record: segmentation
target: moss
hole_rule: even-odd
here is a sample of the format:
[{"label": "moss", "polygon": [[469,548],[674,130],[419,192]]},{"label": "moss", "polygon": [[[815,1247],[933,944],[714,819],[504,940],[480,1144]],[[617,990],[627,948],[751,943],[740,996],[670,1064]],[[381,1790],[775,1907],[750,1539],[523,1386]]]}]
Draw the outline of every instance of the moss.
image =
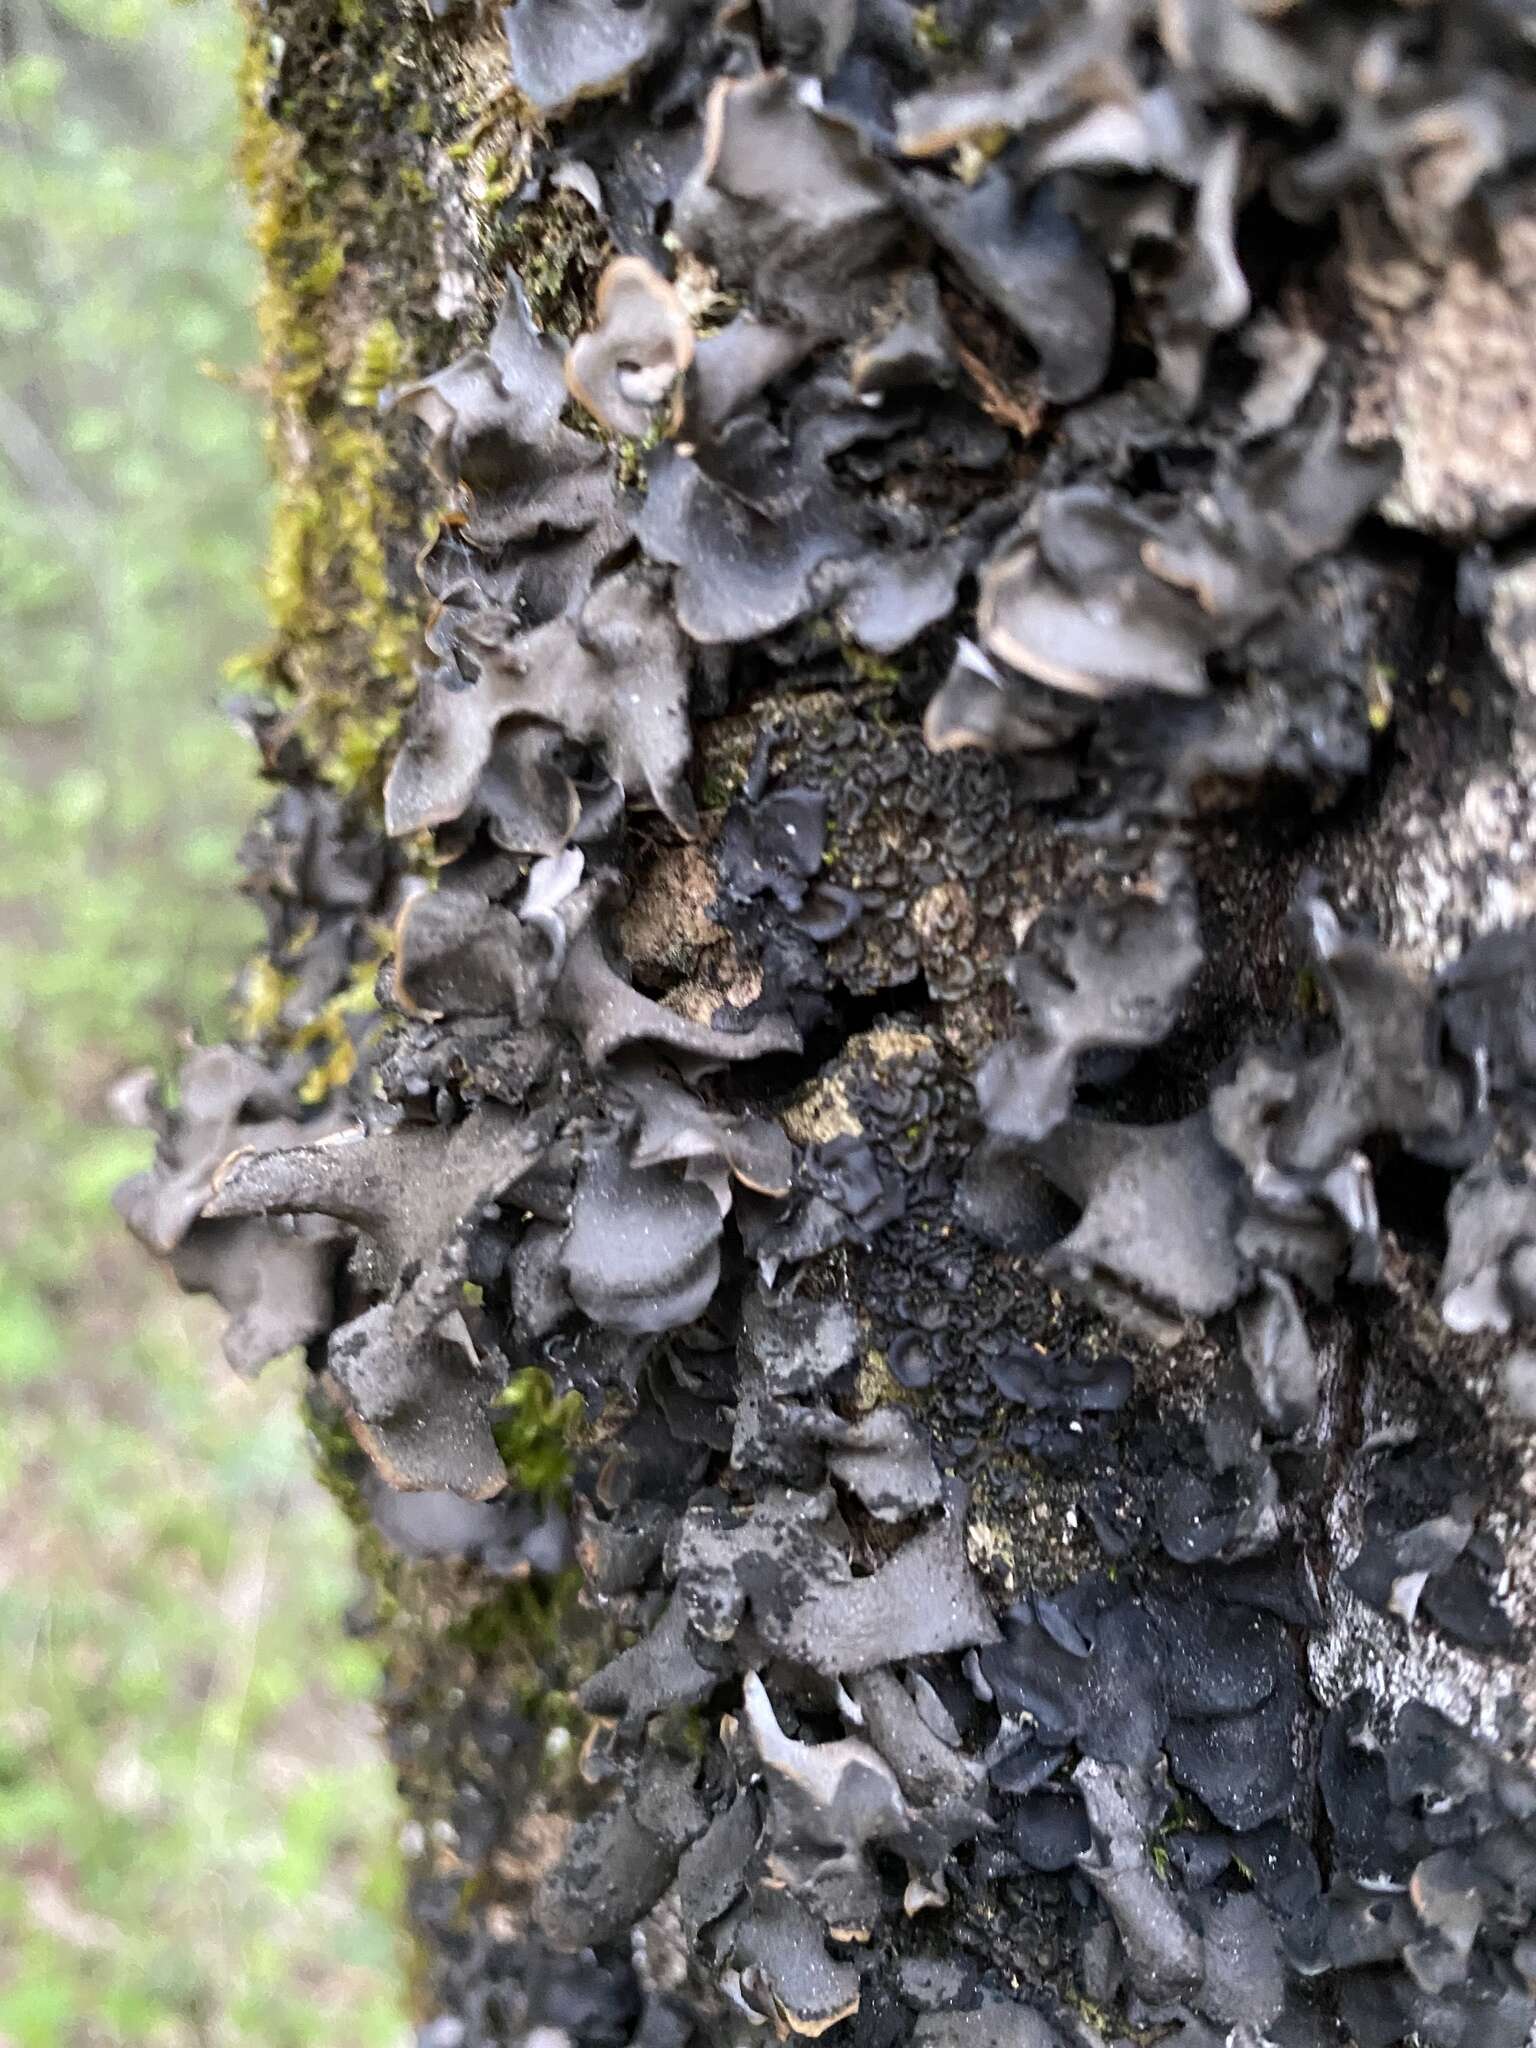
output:
[{"label": "moss", "polygon": [[296,987],[295,978],[284,973],[266,955],[258,955],[248,963],[241,977],[238,994],[232,1005],[232,1021],[236,1034],[249,1045],[266,1042],[277,1029],[283,1007]]},{"label": "moss", "polygon": [[575,1602],[581,1583],[581,1573],[572,1571],[549,1578],[506,1582],[453,1619],[445,1630],[445,1641],[483,1659],[499,1655],[509,1644],[521,1655],[547,1653],[560,1641],[562,1619]]},{"label": "moss", "polygon": [[[527,172],[529,122],[493,50],[449,36],[423,10],[370,8],[355,0],[248,0],[240,157],[264,277],[258,308],[274,498],[266,577],[270,639],[236,671],[275,701],[311,772],[346,793],[363,828],[378,828],[384,769],[408,697],[424,608],[414,563],[441,510],[440,496],[408,434],[378,411],[389,389],[454,355],[482,332],[508,259],[522,271],[540,323],[570,335],[586,323],[609,250],[605,232],[576,194],[555,194],[514,223],[504,204]],[[420,1892],[441,1880],[455,1893],[464,1931],[525,1920],[530,1891],[568,1816],[593,1797],[578,1775],[587,1719],[574,1704],[577,1686],[619,1648],[614,1622],[579,1604],[579,1573],[502,1580],[468,1558],[408,1558],[381,1538],[368,1507],[376,1482],[323,1373],[310,1386],[305,1409],[318,1475],[350,1521],[368,1594],[353,1618],[382,1661],[382,1710],[407,1812],[427,1841],[449,1844],[410,1875],[418,1937],[408,1969],[421,2013],[432,2010],[444,1957]],[[329,1100],[354,1074],[359,1036],[374,1028],[376,972],[388,935],[332,1000],[294,1026],[295,960],[313,930],[247,969],[236,1014],[242,1036],[272,1051],[308,1055],[307,1101]],[[496,1411],[495,1432],[514,1485],[528,1496],[564,1499],[583,1412],[578,1396],[557,1397],[548,1375],[530,1368],[515,1375]],[[453,1832],[467,1801],[506,1818],[474,1851]],[[454,274],[478,280],[453,322],[439,316],[451,226]],[[488,1720],[458,1711],[466,1696],[492,1704]],[[434,857],[427,839],[410,850],[426,866]]]},{"label": "moss", "polygon": [[724,285],[716,269],[684,246],[673,232],[668,231],[661,239],[672,260],[673,280],[697,336],[702,339],[718,334],[749,306],[751,296],[743,290]]},{"label": "moss", "polygon": [[916,9],[912,17],[912,27],[915,38],[924,47],[932,51],[941,52],[954,47],[956,40],[954,33],[942,20],[939,7],[935,4],[929,4]]},{"label": "moss", "polygon": [[[414,561],[442,508],[417,452],[377,408],[390,388],[451,357],[479,333],[508,258],[522,270],[538,320],[568,335],[585,324],[609,249],[603,229],[575,194],[557,194],[509,226],[503,203],[526,172],[527,113],[487,69],[483,84],[421,10],[370,9],[350,0],[249,0],[241,161],[264,278],[258,310],[275,496],[266,578],[271,638],[240,670],[278,704],[313,773],[351,795],[362,823],[377,826],[384,767],[408,699],[423,607]],[[329,1380],[318,1375],[305,1404],[318,1475],[351,1522],[368,1595],[355,1617],[382,1659],[384,1716],[407,1810],[428,1839],[448,1839],[465,1801],[508,1800],[508,1819],[481,1855],[444,1851],[432,1868],[456,1889],[464,1928],[526,1917],[529,1889],[566,1816],[592,1797],[578,1775],[587,1719],[574,1704],[577,1686],[618,1648],[614,1623],[579,1604],[580,1574],[500,1580],[469,1559],[405,1557],[381,1538],[368,1507],[374,1481]],[[309,1055],[306,1100],[330,1099],[355,1072],[359,1035],[374,1027],[376,972],[386,936],[341,992],[296,1028],[285,1016],[297,983],[286,955],[254,961],[243,980],[238,1015],[242,1035],[271,1049]],[[515,1487],[540,1499],[563,1499],[583,1421],[580,1397],[557,1398],[549,1376],[533,1368],[516,1373],[496,1410],[495,1432]],[[467,232],[482,290],[464,305],[462,326],[438,317],[445,136],[454,135],[454,232]],[[496,1703],[502,1718],[495,1757],[456,1708],[469,1695]],[[409,1966],[425,2012],[442,1954],[424,1933]]]},{"label": "moss", "polygon": [[843,641],[840,650],[845,664],[851,674],[859,681],[887,689],[893,688],[900,682],[903,672],[899,663],[876,655],[850,641]]},{"label": "moss", "polygon": [[742,792],[762,726],[771,724],[780,706],[767,698],[759,715],[745,714],[728,716],[710,721],[695,737],[701,808],[707,811],[723,810]]},{"label": "moss", "polygon": [[1397,671],[1392,664],[1374,658],[1367,664],[1366,685],[1367,719],[1372,732],[1383,733],[1391,723],[1394,713],[1394,685],[1397,679]]},{"label": "moss", "polygon": [[598,281],[612,254],[612,245],[603,225],[578,193],[559,188],[541,200],[521,208],[501,233],[501,256],[515,268],[527,294],[533,317],[541,328],[572,337],[590,323]]},{"label": "moss", "polygon": [[[1125,2022],[1108,2007],[1088,1997],[1071,1985],[1061,1987],[1061,1994],[1064,2000],[1088,2025],[1106,2038],[1126,2038]],[[1143,2035],[1133,2032],[1129,2038],[1142,2040]]]},{"label": "moss", "polygon": [[893,1404],[910,1405],[910,1395],[895,1380],[890,1372],[886,1352],[871,1346],[861,1351],[854,1387],[852,1405],[857,1416],[863,1416],[882,1406]]},{"label": "moss", "polygon": [[584,1407],[580,1394],[574,1390],[557,1399],[550,1375],[541,1368],[529,1366],[517,1371],[498,1397],[492,1414],[492,1430],[508,1472],[523,1490],[549,1500],[563,1494],[570,1477],[569,1445],[572,1433],[582,1420]]},{"label": "moss", "polygon": [[737,772],[729,765],[708,769],[703,777],[699,795],[699,808],[706,813],[723,811],[739,792],[745,778],[744,771]]},{"label": "moss", "polygon": [[[585,1721],[567,1695],[600,1659],[593,1653],[578,1655],[574,1678],[565,1667],[574,1649],[591,1632],[574,1615],[582,1577],[575,1569],[550,1577],[492,1580],[455,1561],[408,1560],[391,1551],[379,1536],[363,1494],[368,1463],[327,1383],[316,1383],[304,1406],[318,1476],[354,1528],[361,1567],[374,1595],[373,1631],[383,1631],[385,1662],[405,1655],[414,1661],[440,1643],[445,1651],[467,1652],[478,1660],[510,1659],[521,1674],[518,1684],[530,1709],[536,1702],[558,1724],[584,1731]],[[569,1484],[569,1440],[584,1411],[579,1393],[557,1397],[549,1374],[530,1366],[515,1374],[500,1399],[493,1427],[510,1473],[521,1488],[548,1500],[561,1496]],[[561,1665],[561,1684],[550,1685],[549,1670]]]},{"label": "moss", "polygon": [[1099,1557],[1088,1519],[1078,1513],[1073,1488],[1049,1470],[1019,1452],[997,1450],[975,1474],[967,1525],[967,1550],[974,1566],[1011,1595],[1024,1586],[1050,1590],[1073,1583]]},{"label": "moss", "polygon": [[[370,168],[365,118],[387,83],[391,95],[419,89],[417,67],[399,40],[417,31],[357,12],[341,78],[333,49],[306,64],[306,45],[322,42],[326,25],[305,9],[280,7],[252,19],[241,83],[245,122],[237,161],[253,206],[253,238],[264,268],[257,312],[267,398],[267,450],[276,490],[265,578],[270,642],[235,666],[236,676],[257,680],[291,711],[292,725],[323,777],[339,788],[378,795],[385,756],[410,693],[420,610],[412,562],[422,534],[422,509],[376,406],[384,387],[408,373],[416,359],[415,339],[400,323],[425,277],[432,235],[427,187],[409,190],[397,166]],[[423,268],[399,274],[400,252],[418,249]],[[373,258],[392,259],[389,274],[376,273]]]},{"label": "moss", "polygon": [[507,83],[481,106],[448,146],[445,153],[454,162],[468,162],[489,145],[493,151],[501,134],[517,135],[530,126],[528,108],[515,87]]},{"label": "moss", "polygon": [[368,1461],[354,1438],[340,1405],[317,1385],[311,1387],[303,1404],[304,1419],[310,1436],[314,1469],[319,1482],[334,1499],[352,1528],[359,1569],[372,1595],[374,1628],[389,1626],[401,1612],[396,1570],[398,1563],[381,1538],[369,1512],[362,1490]]},{"label": "moss", "polygon": [[[391,1549],[379,1535],[363,1492],[369,1464],[326,1382],[312,1386],[304,1406],[317,1477],[342,1510],[354,1532],[360,1567],[374,1600],[370,1624],[392,1682],[418,1683],[420,1660],[434,1661],[439,1653],[467,1652],[479,1661],[502,1660],[516,1671],[515,1687],[528,1709],[541,1705],[550,1720],[584,1731],[585,1721],[568,1694],[600,1659],[593,1653],[578,1656],[575,1678],[565,1668],[570,1650],[588,1634],[575,1614],[582,1574],[574,1569],[549,1577],[495,1580],[456,1560],[409,1559]],[[561,1682],[551,1686],[548,1672],[559,1664]]]},{"label": "moss", "polygon": [[379,317],[363,332],[354,351],[343,392],[344,403],[357,407],[375,407],[387,387],[401,378],[407,363],[407,346],[394,323],[386,317]]},{"label": "moss", "polygon": [[[315,1012],[297,1023],[284,1013],[301,985],[299,973],[289,970],[282,956],[255,955],[244,968],[231,1012],[235,1030],[241,1039],[274,1055],[308,1053],[312,1064],[298,1088],[300,1101],[317,1104],[352,1080],[360,1053],[372,1032],[383,1025],[376,994],[378,969],[393,947],[393,933],[383,924],[372,927],[373,949],[351,967],[347,983]],[[291,943],[295,960],[314,936],[314,919],[303,924]]]},{"label": "moss", "polygon": [[324,1400],[313,1388],[303,1410],[320,1478],[353,1520],[361,1500],[359,1486],[364,1460],[339,1407]]},{"label": "moss", "polygon": [[290,1042],[292,1050],[315,1054],[316,1062],[297,1089],[300,1101],[316,1105],[347,1085],[356,1070],[361,1043],[367,1039],[368,1027],[359,1032],[354,1020],[373,1014],[377,1029],[378,1009],[375,988],[381,953],[354,966],[348,983],[294,1034]]},{"label": "moss", "polygon": [[628,437],[619,437],[614,444],[617,457],[617,479],[621,489],[642,489],[646,483],[647,471],[646,458],[651,450],[658,445],[663,436],[662,426],[659,422],[653,432],[644,441]]}]

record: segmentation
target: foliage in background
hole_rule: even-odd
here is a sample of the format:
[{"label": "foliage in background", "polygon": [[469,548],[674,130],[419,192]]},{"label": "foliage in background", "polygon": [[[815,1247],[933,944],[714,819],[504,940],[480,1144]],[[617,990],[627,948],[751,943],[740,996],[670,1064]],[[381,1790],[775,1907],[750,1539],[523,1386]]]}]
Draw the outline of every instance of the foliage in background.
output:
[{"label": "foliage in background", "polygon": [[393,2043],[401,2039],[385,1846],[395,1821],[384,1767],[368,1743],[371,1660],[340,1625],[352,1581],[346,1529],[307,1471],[291,1370],[242,1388],[215,1357],[212,1319],[182,1305],[121,1237],[104,1203],[114,1181],[143,1161],[146,1140],[106,1121],[103,1088],[127,1063],[169,1060],[178,1032],[217,1033],[225,987],[256,926],[230,889],[235,844],[258,798],[248,745],[216,706],[222,665],[260,633],[259,564],[265,509],[256,399],[242,389],[254,278],[228,165],[239,27],[232,7],[147,0],[0,0],[0,1209],[0,2048]]}]

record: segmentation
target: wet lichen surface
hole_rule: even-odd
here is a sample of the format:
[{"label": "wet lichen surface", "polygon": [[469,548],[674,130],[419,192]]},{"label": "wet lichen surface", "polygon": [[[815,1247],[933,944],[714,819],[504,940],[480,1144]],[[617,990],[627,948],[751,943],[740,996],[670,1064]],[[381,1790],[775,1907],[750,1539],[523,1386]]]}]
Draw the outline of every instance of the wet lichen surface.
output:
[{"label": "wet lichen surface", "polygon": [[271,943],[245,991],[245,1049],[198,1050],[167,1107],[146,1084],[124,1106],[159,1132],[156,1164],[119,1198],[135,1233],[226,1308],[236,1368],[306,1344],[324,1465],[360,1530],[408,1824],[421,2048],[680,2048],[802,2036],[857,2047],[1173,2043],[1520,2048],[1536,2023],[1536,1806],[1530,1438],[1536,1418],[1532,856],[1527,847],[1533,474],[1506,411],[1446,375],[1464,348],[1536,374],[1522,298],[1536,69],[1516,6],[941,5],[521,0],[497,17],[261,16],[252,87],[279,510],[276,651],[251,717],[279,792],[247,848]]}]

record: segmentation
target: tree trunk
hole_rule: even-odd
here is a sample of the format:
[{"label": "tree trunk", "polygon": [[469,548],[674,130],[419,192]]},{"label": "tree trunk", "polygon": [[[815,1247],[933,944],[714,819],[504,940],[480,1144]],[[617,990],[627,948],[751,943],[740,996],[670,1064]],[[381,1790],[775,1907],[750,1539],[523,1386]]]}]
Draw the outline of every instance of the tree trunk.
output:
[{"label": "tree trunk", "polygon": [[276,481],[271,647],[249,711],[276,793],[246,852],[270,940],[241,993],[242,1053],[195,1054],[151,1171],[122,1194],[131,1226],[227,1307],[236,1366],[306,1342],[321,1465],[356,1520],[403,1798],[422,2044],[676,2048],[798,2034],[849,2043],[1524,2043],[1536,2017],[1536,1809],[1530,1664],[1536,1200],[1525,1179],[1536,1056],[1530,805],[1535,215],[1525,183],[1536,75],[1513,8],[956,5],[521,1],[503,16],[280,1],[251,16],[245,159],[267,279],[261,308]]}]

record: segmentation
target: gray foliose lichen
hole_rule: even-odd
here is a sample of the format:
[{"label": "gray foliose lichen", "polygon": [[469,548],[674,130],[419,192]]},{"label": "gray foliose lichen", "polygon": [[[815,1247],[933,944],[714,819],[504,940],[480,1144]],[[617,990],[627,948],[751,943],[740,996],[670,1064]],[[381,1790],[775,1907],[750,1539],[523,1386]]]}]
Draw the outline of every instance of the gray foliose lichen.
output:
[{"label": "gray foliose lichen", "polygon": [[[1521,6],[847,0],[519,0],[504,12],[509,82],[536,125],[523,197],[588,205],[615,253],[575,343],[541,332],[516,276],[485,342],[385,402],[416,421],[447,515],[419,565],[431,608],[416,694],[383,794],[389,844],[299,768],[250,844],[293,1015],[347,1020],[344,1086],[313,1085],[337,1034],[301,1029],[272,1056],[195,1053],[173,1108],[139,1097],[160,1150],[120,1199],[129,1227],[226,1308],[238,1368],[305,1342],[387,1489],[428,1501],[512,1502],[495,1422],[513,1371],[535,1363],[587,1404],[562,1542],[544,1516],[509,1572],[568,1566],[627,1645],[580,1687],[587,1807],[541,1872],[530,1917],[444,1967],[424,2043],[673,2048],[803,2036],[858,2048],[933,2044],[1521,2048],[1536,2021],[1536,1813],[1520,1575],[1500,1539],[1536,1379],[1536,931],[1511,924],[1429,964],[1381,942],[1348,868],[1351,821],[1390,771],[1394,619],[1482,646],[1476,601],[1504,535],[1473,526],[1480,570],[1431,627],[1416,595],[1444,566],[1404,528],[1392,412],[1362,333],[1360,247],[1422,294],[1514,205],[1536,149],[1536,59]],[[1408,1640],[1462,1678],[1418,1689],[1379,1676]],[[1491,658],[1469,672],[1496,722],[1505,685]],[[334,1005],[369,975],[391,926],[374,1004]]]}]

